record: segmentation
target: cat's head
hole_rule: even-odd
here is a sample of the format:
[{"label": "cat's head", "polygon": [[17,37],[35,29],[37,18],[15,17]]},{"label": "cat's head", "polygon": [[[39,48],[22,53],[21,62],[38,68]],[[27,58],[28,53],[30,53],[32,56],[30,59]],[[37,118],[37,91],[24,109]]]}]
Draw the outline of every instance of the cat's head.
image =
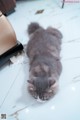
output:
[{"label": "cat's head", "polygon": [[51,98],[53,96],[54,96],[57,90],[58,86],[58,84],[54,79],[46,77],[34,77],[32,80],[28,80],[28,84],[29,83],[28,89],[32,96],[36,99],[40,98],[42,100],[47,100]]}]

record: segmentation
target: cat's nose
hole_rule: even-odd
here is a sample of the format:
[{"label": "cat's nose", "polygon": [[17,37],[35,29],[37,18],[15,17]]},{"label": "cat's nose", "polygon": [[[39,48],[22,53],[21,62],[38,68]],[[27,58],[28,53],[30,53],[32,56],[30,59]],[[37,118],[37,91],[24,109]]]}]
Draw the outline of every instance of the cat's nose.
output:
[{"label": "cat's nose", "polygon": [[49,100],[49,96],[39,95],[39,98],[44,101],[47,100]]},{"label": "cat's nose", "polygon": [[43,95],[39,95],[39,97],[41,100],[45,100],[44,99]]},{"label": "cat's nose", "polygon": [[39,95],[39,98],[44,101],[45,100],[46,100],[44,96],[43,95]]}]

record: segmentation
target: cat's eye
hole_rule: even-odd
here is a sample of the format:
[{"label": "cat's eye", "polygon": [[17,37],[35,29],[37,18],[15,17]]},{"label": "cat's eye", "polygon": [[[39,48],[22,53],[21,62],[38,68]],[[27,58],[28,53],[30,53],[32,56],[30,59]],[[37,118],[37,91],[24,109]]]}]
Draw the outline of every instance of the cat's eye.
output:
[{"label": "cat's eye", "polygon": [[37,72],[34,72],[34,76],[37,77],[38,76]]}]

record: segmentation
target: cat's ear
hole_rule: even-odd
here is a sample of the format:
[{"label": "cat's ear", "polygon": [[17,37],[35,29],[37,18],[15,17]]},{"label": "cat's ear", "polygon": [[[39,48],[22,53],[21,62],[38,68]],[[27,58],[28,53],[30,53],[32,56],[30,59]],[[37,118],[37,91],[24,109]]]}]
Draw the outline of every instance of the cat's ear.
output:
[{"label": "cat's ear", "polygon": [[57,82],[55,80],[51,80],[50,78],[49,82],[49,86],[51,86]]},{"label": "cat's ear", "polygon": [[34,81],[32,80],[27,80],[28,83],[33,84],[34,84]]}]

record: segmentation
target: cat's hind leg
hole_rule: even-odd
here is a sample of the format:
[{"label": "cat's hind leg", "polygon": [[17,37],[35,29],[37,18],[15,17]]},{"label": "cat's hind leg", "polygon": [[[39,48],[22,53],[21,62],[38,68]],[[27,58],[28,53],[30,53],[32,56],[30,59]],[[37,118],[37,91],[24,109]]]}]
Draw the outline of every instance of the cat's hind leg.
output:
[{"label": "cat's hind leg", "polygon": [[52,34],[54,36],[58,38],[56,39],[58,39],[60,44],[63,42],[61,41],[62,37],[63,37],[61,32],[57,29],[55,28],[49,27],[46,29],[48,33]]}]

